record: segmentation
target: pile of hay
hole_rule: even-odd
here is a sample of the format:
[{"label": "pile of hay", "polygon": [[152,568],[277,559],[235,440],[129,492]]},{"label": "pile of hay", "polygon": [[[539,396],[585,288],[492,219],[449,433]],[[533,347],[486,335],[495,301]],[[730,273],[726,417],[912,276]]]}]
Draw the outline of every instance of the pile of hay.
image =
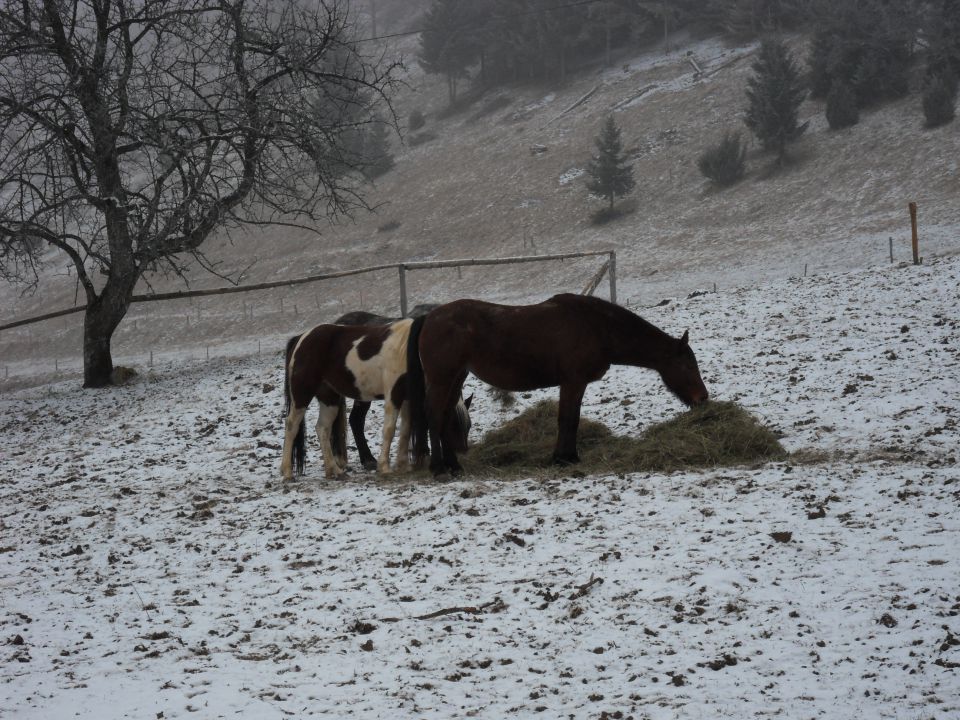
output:
[{"label": "pile of hay", "polygon": [[[693,468],[740,465],[785,458],[787,453],[770,430],[760,425],[753,416],[732,402],[709,402],[668,421],[650,426],[639,438],[617,436],[601,423],[581,418],[577,446],[582,461],[575,469],[588,474],[616,472],[669,471]],[[501,427],[486,434],[480,442],[473,446],[464,460],[471,470],[511,475],[550,467],[557,434],[557,402],[541,401]]]}]

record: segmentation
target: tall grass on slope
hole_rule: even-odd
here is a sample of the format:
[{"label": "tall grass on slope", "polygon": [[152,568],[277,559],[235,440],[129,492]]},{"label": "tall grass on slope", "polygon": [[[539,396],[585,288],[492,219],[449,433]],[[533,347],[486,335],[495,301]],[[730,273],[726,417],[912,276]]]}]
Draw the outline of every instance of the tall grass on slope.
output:
[{"label": "tall grass on slope", "polygon": [[[742,408],[731,402],[709,402],[703,406],[689,410],[668,421],[649,426],[639,438],[614,435],[604,424],[581,418],[578,447],[581,462],[576,469],[587,474],[619,472],[658,471],[662,472],[695,468],[741,465],[786,458],[787,454],[773,433]],[[557,434],[557,401],[548,400],[540,402],[485,436],[463,459],[471,472],[488,472],[500,476],[517,476],[549,468]]]}]

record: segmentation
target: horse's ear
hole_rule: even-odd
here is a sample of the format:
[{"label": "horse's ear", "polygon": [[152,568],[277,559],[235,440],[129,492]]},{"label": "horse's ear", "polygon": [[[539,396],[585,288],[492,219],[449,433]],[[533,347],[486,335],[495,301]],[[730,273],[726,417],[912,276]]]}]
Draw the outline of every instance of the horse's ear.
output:
[{"label": "horse's ear", "polygon": [[464,404],[467,409],[469,409],[471,405],[474,395],[475,394],[470,394],[472,395],[465,399]]},{"label": "horse's ear", "polygon": [[683,345],[687,345],[688,343],[688,332],[686,329],[680,340],[681,344]]}]

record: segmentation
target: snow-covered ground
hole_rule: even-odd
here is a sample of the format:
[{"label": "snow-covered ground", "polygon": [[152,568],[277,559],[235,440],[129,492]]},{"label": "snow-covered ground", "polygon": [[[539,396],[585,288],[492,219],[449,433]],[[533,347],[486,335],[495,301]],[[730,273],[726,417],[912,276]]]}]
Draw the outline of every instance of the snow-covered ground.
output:
[{"label": "snow-covered ground", "polygon": [[[0,718],[358,717],[785,718],[960,718],[960,470],[957,466],[960,288],[960,258],[945,258],[920,267],[901,266],[792,280],[676,300],[640,313],[675,335],[688,327],[708,386],[717,399],[735,399],[780,431],[794,460],[764,466],[661,475],[584,476],[575,472],[516,482],[473,477],[441,486],[425,478],[382,478],[356,470],[346,482],[325,481],[313,441],[305,478],[287,485],[279,481],[280,354],[154,366],[126,387],[84,393],[75,380],[21,390],[0,397],[0,593]],[[651,371],[617,367],[589,390],[583,413],[627,434],[682,410]],[[478,386],[473,425],[479,434],[541,397],[534,392],[506,410]],[[375,411],[367,435],[378,438]]]}]

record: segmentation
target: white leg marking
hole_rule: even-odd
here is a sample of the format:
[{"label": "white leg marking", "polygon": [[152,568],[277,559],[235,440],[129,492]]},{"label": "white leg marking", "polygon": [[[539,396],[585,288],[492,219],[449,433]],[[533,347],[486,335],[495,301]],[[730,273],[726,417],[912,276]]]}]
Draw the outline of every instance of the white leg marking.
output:
[{"label": "white leg marking", "polygon": [[397,424],[397,409],[389,399],[385,403],[381,451],[378,463],[378,473],[386,474],[390,472],[390,451]]},{"label": "white leg marking", "polygon": [[283,478],[288,480],[293,477],[293,443],[298,432],[300,424],[306,411],[306,408],[298,408],[291,405],[289,413],[285,421],[284,434],[284,441],[280,471]]},{"label": "white leg marking", "polygon": [[316,428],[317,435],[321,445],[326,478],[335,478],[345,472],[338,464],[334,456],[331,440],[331,431],[339,410],[338,405],[329,406],[320,402],[320,412]]}]

